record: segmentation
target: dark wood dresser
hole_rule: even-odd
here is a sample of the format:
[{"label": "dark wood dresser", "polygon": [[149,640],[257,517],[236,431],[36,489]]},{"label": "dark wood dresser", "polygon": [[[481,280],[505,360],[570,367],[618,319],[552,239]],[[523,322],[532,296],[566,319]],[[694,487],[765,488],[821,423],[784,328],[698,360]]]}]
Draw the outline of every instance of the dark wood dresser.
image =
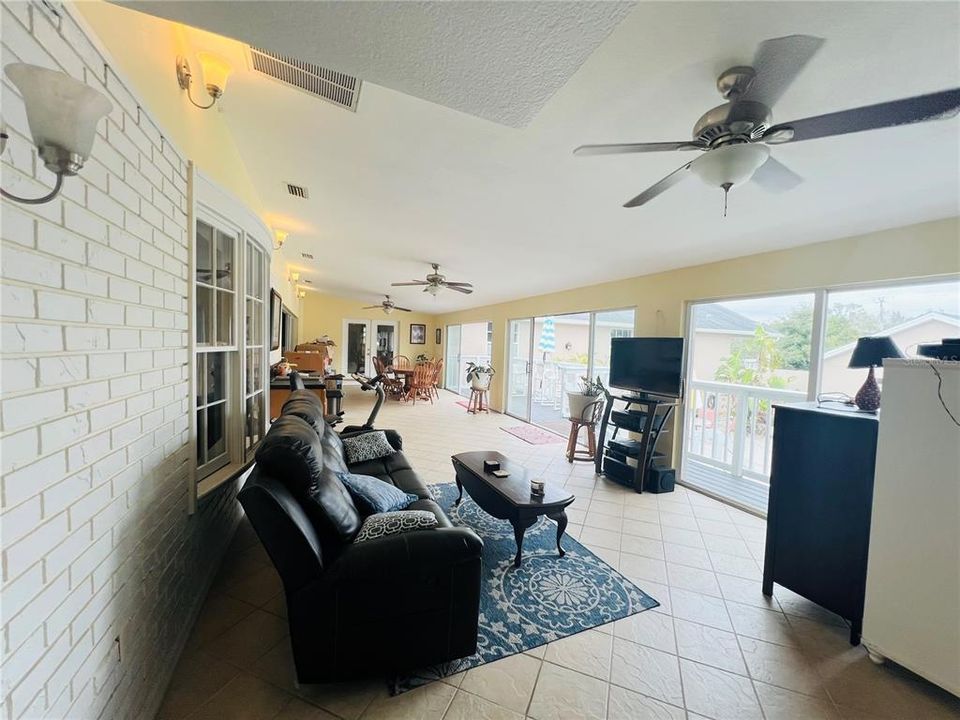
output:
[{"label": "dark wood dresser", "polygon": [[763,594],[771,596],[775,582],[837,614],[851,623],[851,644],[859,644],[862,624],[878,427],[877,415],[816,407],[816,403],[776,405],[763,581]]}]

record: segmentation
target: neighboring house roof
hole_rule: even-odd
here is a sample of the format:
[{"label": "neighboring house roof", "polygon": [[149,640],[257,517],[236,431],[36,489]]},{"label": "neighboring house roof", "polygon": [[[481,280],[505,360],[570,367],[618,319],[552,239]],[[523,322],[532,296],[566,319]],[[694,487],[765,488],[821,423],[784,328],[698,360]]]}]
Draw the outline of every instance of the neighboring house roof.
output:
[{"label": "neighboring house roof", "polygon": [[[596,311],[598,316],[597,321],[597,326],[627,327],[634,328],[634,310],[630,309],[625,310],[605,311]],[[556,326],[569,325],[577,325],[584,326],[589,325],[589,313],[574,313],[549,316],[554,320]]]},{"label": "neighboring house roof", "polygon": [[696,330],[709,330],[743,332],[753,333],[760,324],[720,303],[710,303],[708,304],[700,304],[695,307],[694,318]]},{"label": "neighboring house roof", "polygon": [[[949,325],[953,325],[960,329],[960,316],[934,311],[929,311],[920,315],[890,327],[882,329],[869,335],[873,337],[884,336],[892,336],[903,331],[931,321],[938,321]],[[856,347],[856,340],[824,353],[824,359],[851,352]]]}]

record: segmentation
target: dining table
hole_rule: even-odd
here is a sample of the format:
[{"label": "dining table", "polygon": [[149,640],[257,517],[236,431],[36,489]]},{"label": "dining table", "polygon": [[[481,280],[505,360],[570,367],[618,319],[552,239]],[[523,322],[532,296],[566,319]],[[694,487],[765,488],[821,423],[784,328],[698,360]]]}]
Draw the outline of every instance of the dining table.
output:
[{"label": "dining table", "polygon": [[402,377],[404,385],[404,398],[409,397],[411,388],[411,380],[416,371],[416,366],[412,365],[404,365],[402,366],[393,366],[388,368],[388,372],[392,372],[395,377]]}]

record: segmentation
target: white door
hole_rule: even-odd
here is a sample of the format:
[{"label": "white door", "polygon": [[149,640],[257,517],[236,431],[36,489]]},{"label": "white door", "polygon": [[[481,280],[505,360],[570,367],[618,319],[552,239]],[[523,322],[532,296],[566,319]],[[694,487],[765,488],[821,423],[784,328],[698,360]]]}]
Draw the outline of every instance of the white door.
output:
[{"label": "white door", "polygon": [[398,321],[376,320],[352,320],[348,319],[343,321],[342,354],[339,371],[346,375],[357,373],[371,378],[375,373],[372,357],[376,354],[391,359],[397,353],[398,334]]}]

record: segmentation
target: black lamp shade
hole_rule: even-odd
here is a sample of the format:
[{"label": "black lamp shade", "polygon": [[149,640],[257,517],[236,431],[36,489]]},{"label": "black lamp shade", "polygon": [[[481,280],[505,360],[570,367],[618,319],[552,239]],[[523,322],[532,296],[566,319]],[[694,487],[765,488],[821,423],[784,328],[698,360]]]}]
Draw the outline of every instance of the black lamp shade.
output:
[{"label": "black lamp shade", "polygon": [[876,366],[882,366],[883,358],[901,358],[905,357],[890,337],[885,336],[877,337],[863,337],[859,338],[848,365],[849,368],[866,368]]}]

